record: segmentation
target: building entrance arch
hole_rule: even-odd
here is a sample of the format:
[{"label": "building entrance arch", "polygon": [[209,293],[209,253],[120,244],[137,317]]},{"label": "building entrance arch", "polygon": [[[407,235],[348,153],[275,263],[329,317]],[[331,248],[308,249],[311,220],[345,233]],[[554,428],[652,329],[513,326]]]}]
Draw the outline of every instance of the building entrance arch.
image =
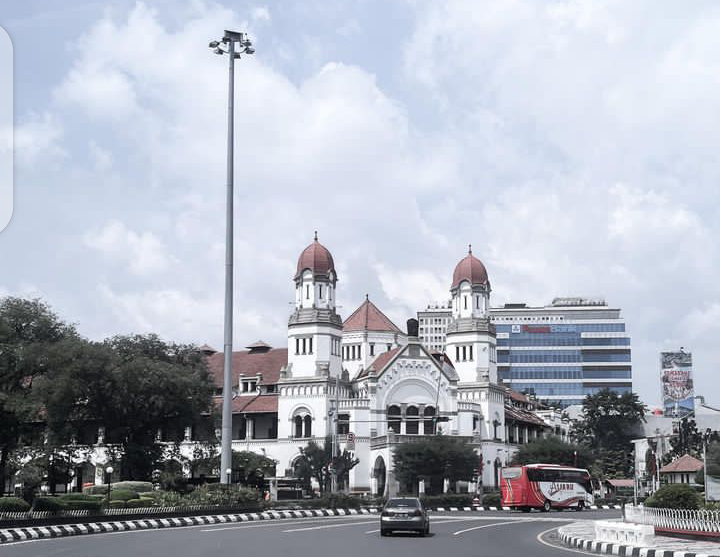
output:
[{"label": "building entrance arch", "polygon": [[387,477],[387,471],[385,462],[382,456],[378,456],[375,461],[372,473],[372,475],[375,481],[375,486],[374,495],[382,497],[385,493]]}]

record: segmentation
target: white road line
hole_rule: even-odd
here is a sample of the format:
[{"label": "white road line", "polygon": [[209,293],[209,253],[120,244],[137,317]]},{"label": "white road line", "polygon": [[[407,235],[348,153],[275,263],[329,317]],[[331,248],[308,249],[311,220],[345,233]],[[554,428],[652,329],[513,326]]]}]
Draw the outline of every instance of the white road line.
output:
[{"label": "white road line", "polygon": [[334,528],[347,526],[351,526],[367,524],[376,524],[378,520],[373,520],[371,521],[357,522],[337,524],[316,526],[311,527],[283,530],[283,533],[290,533],[294,532],[316,530]]},{"label": "white road line", "polygon": [[354,516],[325,516],[321,517],[311,517],[292,520],[284,519],[276,519],[260,521],[251,521],[239,522],[232,526],[227,526],[218,524],[219,527],[202,529],[200,532],[215,532],[225,530],[234,530],[238,529],[267,527],[278,526],[284,526],[296,524],[304,524],[322,522],[332,519],[333,521],[342,522],[350,520],[357,520]]},{"label": "white road line", "polygon": [[365,534],[371,534],[380,532],[380,529],[376,529],[374,530],[366,531]]},{"label": "white road line", "polygon": [[497,526],[513,524],[518,524],[524,522],[529,522],[536,521],[533,519],[529,519],[524,521],[517,521],[501,522],[473,527],[458,531],[452,534],[456,536],[470,531]]},{"label": "white road line", "polygon": [[554,549],[558,549],[566,551],[571,552],[579,553],[587,555],[589,552],[573,549],[566,547],[561,546],[563,545],[555,545],[547,542],[542,539],[543,535],[558,528],[554,527],[541,532],[536,536],[536,540],[542,544]]}]

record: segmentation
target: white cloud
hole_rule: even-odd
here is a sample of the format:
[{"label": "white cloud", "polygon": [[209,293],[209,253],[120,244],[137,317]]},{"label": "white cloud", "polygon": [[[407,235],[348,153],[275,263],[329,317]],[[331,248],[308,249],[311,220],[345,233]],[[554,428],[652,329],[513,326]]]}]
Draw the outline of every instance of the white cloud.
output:
[{"label": "white cloud", "polygon": [[46,112],[42,114],[33,114],[18,123],[14,130],[14,148],[16,161],[23,165],[31,165],[41,161],[45,164],[53,163],[67,155],[60,144],[63,134],[62,126],[55,116]]},{"label": "white cloud", "polygon": [[162,241],[154,234],[150,232],[137,233],[125,226],[121,221],[110,221],[101,230],[85,234],[84,240],[86,245],[127,266],[131,273],[140,276],[146,276],[164,272],[170,268],[177,260],[168,252]]},{"label": "white cloud", "polygon": [[251,18],[255,21],[260,21],[269,22],[271,19],[270,12],[268,8],[264,6],[260,6],[255,8],[251,11]]}]

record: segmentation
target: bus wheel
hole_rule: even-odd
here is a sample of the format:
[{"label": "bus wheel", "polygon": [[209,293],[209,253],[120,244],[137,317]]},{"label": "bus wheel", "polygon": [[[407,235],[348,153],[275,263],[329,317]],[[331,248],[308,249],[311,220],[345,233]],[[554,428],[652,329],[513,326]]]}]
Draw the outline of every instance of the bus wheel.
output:
[{"label": "bus wheel", "polygon": [[531,509],[529,508],[531,507],[524,506],[519,509],[524,513],[529,513]]},{"label": "bus wheel", "polygon": [[574,509],[579,512],[584,510],[584,503],[583,501],[579,501],[577,507]]},{"label": "bus wheel", "polygon": [[549,512],[551,509],[551,504],[549,500],[545,500],[544,504],[543,505],[543,512]]}]

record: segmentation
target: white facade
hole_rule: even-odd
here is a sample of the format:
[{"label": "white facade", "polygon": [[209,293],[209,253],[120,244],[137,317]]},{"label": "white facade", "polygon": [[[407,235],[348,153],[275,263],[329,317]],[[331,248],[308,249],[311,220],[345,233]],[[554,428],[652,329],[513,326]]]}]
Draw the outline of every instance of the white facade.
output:
[{"label": "white facade", "polygon": [[[530,441],[549,428],[540,418],[523,418],[520,408],[506,421],[507,390],[498,384],[495,329],[489,315],[490,287],[483,265],[470,254],[458,264],[453,277],[451,313],[447,318],[447,352],[439,358],[425,348],[417,336],[407,336],[368,300],[343,323],[335,308],[337,279],[331,254],[316,240],[301,254],[295,279],[295,306],[288,323],[288,349],[274,349],[262,343],[252,344],[249,350],[235,353],[234,362],[238,393],[233,402],[233,449],[260,452],[277,461],[277,476],[292,476],[295,461],[310,440],[322,445],[337,425],[339,448],[344,449],[349,431],[355,436],[354,453],[360,463],[350,472],[349,490],[385,494],[403,489],[392,476],[392,455],[395,447],[420,436],[434,434],[433,416],[447,417],[448,421],[438,424],[443,434],[460,438],[471,445],[483,462],[482,484],[496,486],[498,468],[506,465],[517,447],[507,442],[510,436],[515,444]],[[198,445],[194,432],[186,431],[180,452],[190,461]],[[207,352],[210,369],[222,369],[222,354]],[[88,461],[101,467],[105,453],[99,448]],[[471,482],[462,488],[472,491],[479,487]]]}]

